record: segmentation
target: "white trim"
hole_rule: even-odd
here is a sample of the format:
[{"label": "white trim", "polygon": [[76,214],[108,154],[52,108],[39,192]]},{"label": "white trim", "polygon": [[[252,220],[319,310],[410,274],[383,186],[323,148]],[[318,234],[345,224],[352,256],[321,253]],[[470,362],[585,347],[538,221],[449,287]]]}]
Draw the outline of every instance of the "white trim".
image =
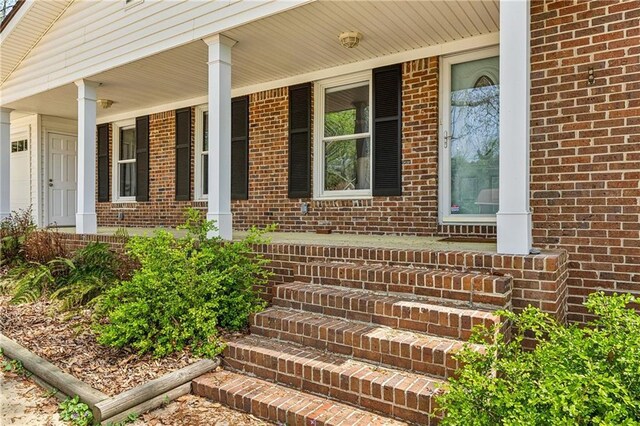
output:
[{"label": "white trim", "polygon": [[[324,186],[325,165],[324,160],[324,141],[329,140],[353,139],[359,136],[368,137],[370,141],[370,154],[369,181],[372,186],[372,129],[373,121],[371,116],[372,112],[372,72],[369,70],[331,78],[320,81],[314,83],[314,144],[313,179],[314,185],[313,198],[320,200],[343,199],[366,199],[372,197],[372,188],[364,190],[332,191],[325,191]],[[324,95],[326,90],[339,87],[346,89],[350,87],[361,87],[365,81],[369,88],[369,132],[352,135],[324,138]]]},{"label": "white trim", "polygon": [[97,120],[97,124],[101,124],[110,123],[118,121],[128,120],[132,117],[137,117],[165,112],[207,103],[208,97],[205,95],[197,97],[163,104],[162,104],[116,114],[99,117]]},{"label": "white trim", "polygon": [[330,78],[337,75],[344,75],[408,61],[444,55],[482,48],[487,46],[498,45],[499,41],[499,32],[495,32],[445,43],[388,55],[353,63],[320,70],[285,78],[232,89],[232,97],[242,96],[267,90]]},{"label": "white trim", "polygon": [[490,57],[499,56],[499,46],[490,46],[468,52],[464,52],[443,56],[440,63],[439,106],[439,133],[438,137],[439,167],[439,195],[438,200],[439,224],[496,224],[496,215],[454,215],[450,214],[451,198],[451,181],[450,144],[445,149],[445,140],[444,135],[445,127],[450,121],[450,99],[449,95],[451,87],[451,65]]},{"label": "white trim", "polygon": [[204,135],[204,121],[202,118],[204,112],[208,112],[208,104],[195,106],[195,110],[196,118],[195,116],[194,149],[194,188],[194,201],[207,201],[207,195],[203,193],[201,184],[203,180],[203,163],[201,158],[204,153],[201,143]]},{"label": "white trim", "polygon": [[119,160],[119,152],[120,130],[123,128],[128,128],[135,127],[135,121],[134,117],[129,119],[112,123],[112,198],[111,203],[119,203],[136,202],[136,196],[131,196],[121,197],[119,193],[120,189],[119,180],[119,163],[132,163],[136,161],[124,160]]}]

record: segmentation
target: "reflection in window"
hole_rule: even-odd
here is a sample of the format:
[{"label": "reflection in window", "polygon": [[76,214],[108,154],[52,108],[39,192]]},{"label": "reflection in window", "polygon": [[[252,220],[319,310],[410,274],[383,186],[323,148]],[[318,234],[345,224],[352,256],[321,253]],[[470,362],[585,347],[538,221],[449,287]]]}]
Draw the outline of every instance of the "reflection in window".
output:
[{"label": "reflection in window", "polygon": [[323,134],[324,170],[324,191],[370,190],[370,164],[371,160],[369,120],[369,83],[366,81],[358,83],[326,89],[324,99],[324,130]]},{"label": "reflection in window", "polygon": [[478,77],[468,78],[478,69],[498,69],[498,57],[452,65],[451,74],[452,87],[451,94],[451,214],[495,214],[498,209],[499,128],[499,84],[491,75],[483,74]]},{"label": "reflection in window", "polygon": [[129,127],[125,128],[120,128],[119,151],[118,165],[119,197],[132,197],[136,195],[136,136],[135,127]]}]

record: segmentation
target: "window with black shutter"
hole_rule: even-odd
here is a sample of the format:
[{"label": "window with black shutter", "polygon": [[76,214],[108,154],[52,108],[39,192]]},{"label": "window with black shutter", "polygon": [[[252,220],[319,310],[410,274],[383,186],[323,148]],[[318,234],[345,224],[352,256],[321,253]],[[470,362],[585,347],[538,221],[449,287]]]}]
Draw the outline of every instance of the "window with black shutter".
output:
[{"label": "window with black shutter", "polygon": [[305,198],[310,197],[311,193],[310,161],[311,155],[310,151],[311,147],[311,84],[302,84],[304,85],[293,86],[289,88],[289,141],[288,152],[289,156],[288,179],[288,194],[289,198]]},{"label": "window with black shutter", "polygon": [[231,117],[232,121],[231,144],[231,198],[237,200],[244,200],[248,199],[249,142],[249,101],[248,96],[233,98],[232,103]]},{"label": "window with black shutter", "polygon": [[175,115],[175,197],[176,201],[185,201],[190,200],[191,196],[191,138],[192,130],[191,108],[187,107],[182,109],[176,110]]},{"label": "window with black shutter", "polygon": [[97,127],[97,140],[98,162],[97,166],[98,194],[98,202],[109,202],[109,124],[102,124]]}]

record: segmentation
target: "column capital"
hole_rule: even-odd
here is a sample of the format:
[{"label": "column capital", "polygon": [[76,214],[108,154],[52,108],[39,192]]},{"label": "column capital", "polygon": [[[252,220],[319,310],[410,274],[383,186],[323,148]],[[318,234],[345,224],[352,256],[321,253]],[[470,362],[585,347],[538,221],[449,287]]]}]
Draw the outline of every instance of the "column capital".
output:
[{"label": "column capital", "polygon": [[239,42],[221,34],[214,34],[216,35],[209,36],[202,39],[206,44],[210,46],[214,45],[218,45],[220,44],[230,48],[234,46]]},{"label": "column capital", "polygon": [[101,85],[101,83],[85,79],[79,79],[74,81],[74,82],[79,88],[82,87],[90,87],[95,89]]},{"label": "column capital", "polygon": [[0,122],[3,124],[9,124],[10,122],[10,113],[14,110],[12,109],[3,107],[1,108],[0,109]]},{"label": "column capital", "polygon": [[0,113],[4,114],[8,114],[15,110],[11,108],[1,107],[0,108]]}]

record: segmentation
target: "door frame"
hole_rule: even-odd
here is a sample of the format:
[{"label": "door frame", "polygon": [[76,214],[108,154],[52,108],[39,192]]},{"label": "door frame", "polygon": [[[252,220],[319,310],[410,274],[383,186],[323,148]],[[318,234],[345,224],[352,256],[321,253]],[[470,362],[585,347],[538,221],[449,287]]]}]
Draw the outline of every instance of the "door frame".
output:
[{"label": "door frame", "polygon": [[499,56],[499,45],[442,56],[440,62],[439,108],[438,159],[439,170],[438,175],[438,220],[440,225],[476,224],[487,225],[496,224],[496,215],[451,215],[446,207],[451,205],[451,164],[449,152],[449,148],[445,148],[445,132],[450,124],[450,100],[451,78],[451,65],[495,56]]},{"label": "door frame", "polygon": [[[44,227],[49,227],[53,225],[50,220],[49,202],[50,202],[48,179],[50,162],[50,137],[52,134],[76,138],[76,145],[78,142],[78,138],[76,134],[70,132],[50,130],[44,130],[44,144],[42,163],[42,177],[41,182],[43,190],[42,192],[43,198],[42,210],[43,212],[43,223]],[[75,213],[74,215],[74,225],[75,223]],[[76,184],[76,191],[77,189],[77,182]]]}]

